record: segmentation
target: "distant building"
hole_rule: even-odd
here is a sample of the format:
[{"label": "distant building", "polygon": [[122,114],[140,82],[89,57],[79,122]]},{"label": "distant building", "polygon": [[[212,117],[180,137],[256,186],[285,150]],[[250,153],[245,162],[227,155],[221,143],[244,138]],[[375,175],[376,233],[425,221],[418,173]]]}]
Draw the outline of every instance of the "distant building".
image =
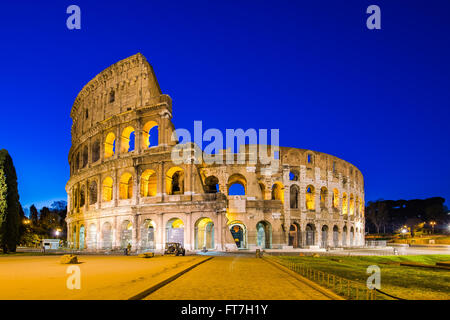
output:
[{"label": "distant building", "polygon": [[45,250],[55,250],[60,248],[60,244],[61,240],[59,239],[42,239],[42,240],[41,244],[44,249],[45,247]]}]

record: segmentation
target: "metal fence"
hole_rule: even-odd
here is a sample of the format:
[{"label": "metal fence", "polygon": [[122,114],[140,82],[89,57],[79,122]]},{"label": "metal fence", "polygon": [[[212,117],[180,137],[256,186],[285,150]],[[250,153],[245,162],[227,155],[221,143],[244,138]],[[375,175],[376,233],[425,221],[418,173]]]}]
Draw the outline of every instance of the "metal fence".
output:
[{"label": "metal fence", "polygon": [[350,300],[377,300],[377,291],[374,289],[369,289],[365,284],[334,275],[329,273],[313,269],[305,264],[286,261],[269,255],[267,258],[286,267],[290,270],[295,272],[306,278],[319,284]]}]

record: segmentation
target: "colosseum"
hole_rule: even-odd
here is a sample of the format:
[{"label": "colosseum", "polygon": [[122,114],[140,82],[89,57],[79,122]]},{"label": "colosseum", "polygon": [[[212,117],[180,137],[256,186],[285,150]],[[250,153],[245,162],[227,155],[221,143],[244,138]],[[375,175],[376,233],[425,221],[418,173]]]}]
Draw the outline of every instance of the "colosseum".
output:
[{"label": "colosseum", "polygon": [[[364,186],[362,174],[355,166],[332,155],[305,149],[279,147],[274,156],[279,165],[275,171],[262,162],[250,163],[247,156],[243,162],[232,164],[208,163],[191,160],[176,164],[172,161],[171,152],[180,143],[173,138],[175,129],[172,123],[172,99],[167,95],[162,93],[152,68],[143,55],[138,53],[107,68],[86,84],[76,98],[71,111],[72,125],[72,145],[69,153],[70,177],[66,187],[68,197],[67,240],[73,249],[100,251],[118,250],[132,244],[132,251],[162,251],[167,242],[181,242],[187,251],[206,250],[226,251],[263,249],[294,250],[360,246],[364,244]],[[230,150],[220,150],[219,156],[239,156]],[[240,152],[249,153],[249,145],[245,145]]]}]

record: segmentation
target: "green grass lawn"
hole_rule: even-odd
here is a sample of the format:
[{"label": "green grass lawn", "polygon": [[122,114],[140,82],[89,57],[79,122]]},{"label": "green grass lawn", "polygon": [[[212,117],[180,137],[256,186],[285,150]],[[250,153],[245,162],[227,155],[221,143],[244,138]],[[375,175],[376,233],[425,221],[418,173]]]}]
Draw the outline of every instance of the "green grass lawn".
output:
[{"label": "green grass lawn", "polygon": [[282,256],[278,257],[281,261],[301,263],[306,265],[313,269],[325,272],[364,284],[369,276],[366,272],[367,267],[371,265],[376,265],[380,267],[381,273],[381,290],[392,295],[405,299],[446,300],[450,300],[450,270],[421,268],[402,266],[395,264],[401,262],[413,262],[417,263],[435,265],[436,262],[445,261],[450,261],[450,255],[419,255],[415,256],[371,256],[349,257],[338,256],[332,257],[308,257]]}]

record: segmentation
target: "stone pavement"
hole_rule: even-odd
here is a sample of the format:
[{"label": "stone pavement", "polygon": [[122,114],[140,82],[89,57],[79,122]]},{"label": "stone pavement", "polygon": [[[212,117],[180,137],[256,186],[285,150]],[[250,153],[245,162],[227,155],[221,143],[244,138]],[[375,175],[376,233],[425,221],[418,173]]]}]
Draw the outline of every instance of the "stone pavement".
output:
[{"label": "stone pavement", "polygon": [[172,299],[177,300],[189,299],[208,300],[250,300],[254,299],[263,300],[328,300],[329,298],[320,292],[277,268],[264,260],[242,255],[234,256],[217,256],[213,259],[199,266],[158,290],[147,297],[148,300],[157,299],[168,300]]}]

